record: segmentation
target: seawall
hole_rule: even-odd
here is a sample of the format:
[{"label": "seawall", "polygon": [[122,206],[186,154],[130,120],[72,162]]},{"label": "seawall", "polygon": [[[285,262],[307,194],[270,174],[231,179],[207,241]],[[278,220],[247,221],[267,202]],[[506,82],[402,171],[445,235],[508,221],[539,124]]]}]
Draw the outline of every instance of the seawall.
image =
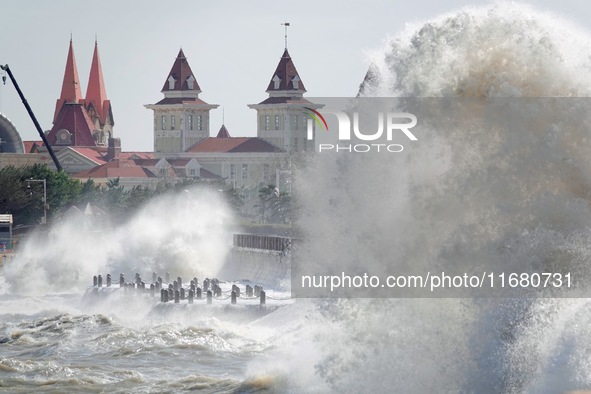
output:
[{"label": "seawall", "polygon": [[234,234],[233,246],[221,271],[218,276],[227,280],[247,280],[270,288],[281,289],[289,288],[291,275],[291,251],[292,239],[289,237],[259,234]]}]

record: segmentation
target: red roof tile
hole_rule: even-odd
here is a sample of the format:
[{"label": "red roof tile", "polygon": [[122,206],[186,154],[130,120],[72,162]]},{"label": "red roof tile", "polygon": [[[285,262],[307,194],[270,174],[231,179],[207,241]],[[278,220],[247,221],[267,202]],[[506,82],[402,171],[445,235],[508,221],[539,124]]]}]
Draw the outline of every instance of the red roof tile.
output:
[{"label": "red roof tile", "polygon": [[94,130],[94,126],[87,112],[82,106],[82,104],[74,104],[66,103],[62,108],[55,122],[53,127],[47,136],[49,144],[54,145],[59,145],[57,139],[57,132],[62,129],[66,129],[72,134],[70,146],[97,146],[92,136],[92,131]]},{"label": "red roof tile", "polygon": [[[96,178],[154,178],[158,176],[158,172],[155,166],[161,159],[130,159],[128,160],[116,159],[85,171],[75,174],[74,177],[79,179]],[[184,167],[193,159],[173,159],[166,161],[171,165],[167,170],[167,177],[172,178],[179,178],[185,176]],[[219,176],[201,167],[199,176],[203,179],[220,179]]]},{"label": "red roof tile", "polygon": [[208,103],[198,98],[165,98],[154,104],[157,105],[178,104],[203,104],[207,105]]},{"label": "red roof tile", "polygon": [[86,95],[85,106],[92,105],[98,116],[101,124],[105,124],[107,115],[109,112],[110,102],[107,97],[99,55],[97,42],[95,40],[95,45]]},{"label": "red roof tile", "polygon": [[38,147],[40,147],[44,145],[43,141],[23,141],[25,152],[26,153],[37,153],[36,151]]},{"label": "red roof tile", "polygon": [[[267,91],[280,91],[291,90],[301,92],[306,92],[303,82],[299,77],[298,73],[287,49],[286,48],[268,86]],[[299,80],[297,84],[297,88],[294,87],[293,81],[296,76]],[[280,80],[277,86],[274,80],[277,76]]]},{"label": "red roof tile", "polygon": [[144,159],[153,159],[154,157],[154,153],[152,152],[121,152],[119,156],[119,159],[123,160]]},{"label": "red roof tile", "polygon": [[222,125],[218,133],[216,138],[230,138],[230,135],[225,125]]},{"label": "red roof tile", "polygon": [[74,53],[72,40],[70,40],[69,48],[60,97],[57,101],[54,113],[54,124],[62,108],[65,103],[78,103],[82,100],[82,96],[76,64]]},{"label": "red roof tile", "polygon": [[282,152],[282,150],[271,144],[257,137],[239,137],[217,138],[209,137],[197,143],[188,149],[187,152],[196,153],[233,153],[240,152],[244,153],[251,152],[267,152],[271,153],[276,152]]},{"label": "red roof tile", "polygon": [[258,104],[311,104],[311,102],[305,99],[306,98],[296,97],[295,98],[289,97],[270,97]]},{"label": "red roof tile", "polygon": [[133,165],[133,161],[128,161],[116,159],[94,168],[75,174],[74,178],[118,178],[116,177],[127,178],[131,177],[136,178],[140,178],[155,177],[141,166]]},{"label": "red roof tile", "polygon": [[70,148],[79,153],[85,157],[97,163],[98,164],[103,164],[107,162],[108,162],[106,155],[100,152],[95,149],[88,147],[78,147],[74,146]]},{"label": "red roof tile", "polygon": [[[162,89],[162,91],[177,91],[188,90],[199,91],[201,90],[197,82],[189,65],[186,57],[181,49],[169,73]],[[169,83],[169,79],[171,75],[175,79],[174,86],[171,90]],[[189,83],[187,81],[192,75],[194,80],[192,88],[189,87]]]}]

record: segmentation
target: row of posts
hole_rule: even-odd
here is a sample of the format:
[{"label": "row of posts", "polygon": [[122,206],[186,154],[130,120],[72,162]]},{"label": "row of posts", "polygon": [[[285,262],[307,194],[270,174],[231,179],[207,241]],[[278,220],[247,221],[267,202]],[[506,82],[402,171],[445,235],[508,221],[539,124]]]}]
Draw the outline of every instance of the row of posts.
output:
[{"label": "row of posts", "polygon": [[[196,277],[191,280],[188,294],[185,290],[181,276],[170,284],[170,274],[166,273],[166,283],[169,283],[167,289],[162,288],[163,280],[154,272],[152,276],[153,283],[150,286],[150,291],[153,296],[156,291],[160,291],[161,297],[161,302],[168,302],[173,300],[177,303],[186,298],[189,304],[193,304],[195,298],[202,299],[203,291],[205,291],[208,305],[212,303],[213,296],[221,298],[222,290],[219,284],[219,280],[206,278],[203,282],[203,289],[197,286],[198,281]],[[142,280],[138,272],[135,275],[134,282],[126,283],[124,273],[120,273],[119,284],[120,288],[129,289],[128,288],[146,290],[146,284]],[[262,287],[257,285],[254,286],[246,285],[245,293],[247,297],[259,297],[261,306],[266,304],[266,294]],[[237,304],[237,299],[241,293],[240,289],[236,284],[232,285],[231,300],[231,304]],[[93,287],[103,287],[103,280],[101,275],[95,275],[93,278]],[[106,287],[111,287],[112,283],[111,273],[106,275]]]}]

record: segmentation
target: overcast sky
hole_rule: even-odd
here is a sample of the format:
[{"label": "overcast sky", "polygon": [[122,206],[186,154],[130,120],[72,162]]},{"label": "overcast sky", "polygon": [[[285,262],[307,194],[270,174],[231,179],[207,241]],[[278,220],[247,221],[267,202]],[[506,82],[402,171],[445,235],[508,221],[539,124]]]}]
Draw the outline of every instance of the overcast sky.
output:
[{"label": "overcast sky", "polygon": [[[401,31],[407,23],[416,23],[467,5],[478,5],[486,2],[455,0],[450,1],[416,0],[411,2],[372,0],[354,2],[309,0],[301,1],[220,0],[214,1],[121,1],[103,0],[99,2],[10,0],[0,2],[1,27],[0,42],[0,64],[9,64],[44,130],[50,129],[56,101],[60,93],[69,40],[72,34],[83,95],[85,94],[95,37],[97,36],[107,93],[112,105],[115,122],[114,135],[121,138],[125,151],[153,151],[152,111],[142,106],[157,102],[163,97],[160,91],[181,46],[203,91],[201,99],[221,107],[211,112],[211,127],[213,136],[222,124],[222,106],[225,110],[225,123],[232,136],[256,136],[256,113],[246,106],[266,99],[265,90],[284,49],[283,22],[290,22],[288,49],[310,96],[354,96],[369,64],[369,53],[382,47],[386,39]],[[24,140],[40,140],[12,85],[0,86],[0,112],[12,120]],[[542,10],[548,10],[591,30],[591,6],[580,0],[539,0],[526,2]]]}]

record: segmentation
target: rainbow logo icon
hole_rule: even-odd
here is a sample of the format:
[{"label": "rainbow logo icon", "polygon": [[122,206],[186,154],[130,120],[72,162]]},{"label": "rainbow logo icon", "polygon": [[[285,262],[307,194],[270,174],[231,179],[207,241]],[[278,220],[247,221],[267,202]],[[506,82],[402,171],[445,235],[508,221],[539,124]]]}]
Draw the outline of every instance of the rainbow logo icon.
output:
[{"label": "rainbow logo icon", "polygon": [[328,132],[328,126],[326,121],[322,114],[321,114],[317,111],[313,109],[308,107],[303,108],[311,112],[304,113],[309,117],[309,118],[315,121],[319,128],[323,128],[324,127]]}]

